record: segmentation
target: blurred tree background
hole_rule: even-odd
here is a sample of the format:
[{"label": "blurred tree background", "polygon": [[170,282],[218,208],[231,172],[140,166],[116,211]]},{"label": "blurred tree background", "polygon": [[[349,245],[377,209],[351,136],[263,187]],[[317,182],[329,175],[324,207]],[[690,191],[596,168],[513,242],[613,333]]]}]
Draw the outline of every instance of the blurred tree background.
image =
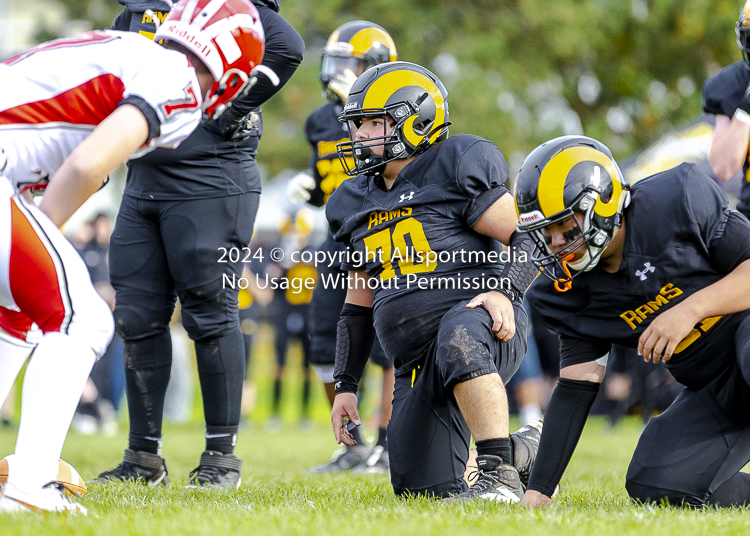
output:
[{"label": "blurred tree background", "polygon": [[[323,102],[318,76],[321,50],[332,30],[349,20],[364,19],[379,23],[393,35],[401,59],[419,63],[436,72],[449,90],[451,133],[471,132],[494,141],[505,153],[515,173],[525,154],[540,142],[560,134],[583,133],[600,139],[609,145],[617,158],[623,159],[671,129],[701,113],[701,89],[703,82],[720,68],[740,59],[734,32],[741,1],[732,0],[453,0],[281,0],[281,14],[300,32],[307,46],[304,63],[287,86],[263,108],[266,127],[259,158],[270,178],[286,168],[305,169],[310,152],[303,135],[304,120],[310,112]],[[122,7],[114,0],[62,0],[71,19],[86,19],[97,27],[107,27]]]}]

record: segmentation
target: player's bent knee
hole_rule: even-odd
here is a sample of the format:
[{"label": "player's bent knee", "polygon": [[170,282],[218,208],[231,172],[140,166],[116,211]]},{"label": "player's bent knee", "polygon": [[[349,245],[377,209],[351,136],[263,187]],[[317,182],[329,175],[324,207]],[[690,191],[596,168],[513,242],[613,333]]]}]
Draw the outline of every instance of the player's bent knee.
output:
[{"label": "player's bent knee", "polygon": [[124,340],[135,340],[150,337],[168,331],[168,319],[164,321],[152,315],[146,310],[133,306],[116,306],[114,313],[115,329],[118,335]]},{"label": "player's bent knee", "polygon": [[105,352],[114,334],[114,321],[112,313],[107,303],[100,299],[98,300],[89,302],[87,307],[83,311],[75,313],[67,330],[67,334],[72,338],[85,344],[93,350],[97,357],[101,357]]}]

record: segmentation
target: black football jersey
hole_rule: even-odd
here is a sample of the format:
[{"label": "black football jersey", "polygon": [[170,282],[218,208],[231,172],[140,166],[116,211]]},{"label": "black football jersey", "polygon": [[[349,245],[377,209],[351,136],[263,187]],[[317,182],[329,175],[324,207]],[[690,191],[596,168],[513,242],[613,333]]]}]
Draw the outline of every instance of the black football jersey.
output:
[{"label": "black football jersey", "polygon": [[[639,337],[658,315],[698,291],[721,279],[742,261],[750,258],[750,249],[738,253],[731,266],[723,266],[715,254],[717,242],[722,235],[729,210],[727,198],[718,185],[693,164],[682,165],[640,181],[632,187],[632,201],[625,211],[625,239],[622,263],[617,273],[609,273],[598,267],[576,276],[569,291],[560,293],[546,277],[538,277],[527,292],[527,297],[543,316],[549,328],[561,335],[561,367],[592,361],[604,356],[614,344],[636,349]],[[700,388],[717,373],[716,367],[723,367],[726,361],[717,357],[734,351],[733,335],[737,325],[748,313],[741,313],[704,319],[677,347],[674,356],[665,364],[678,381],[690,387]],[[741,218],[746,232],[750,234],[750,222]]]},{"label": "black football jersey", "polygon": [[[728,66],[706,81],[703,88],[703,108],[705,112],[717,115],[733,116],[750,83],[750,72],[744,67],[744,62],[740,61]],[[737,209],[750,219],[750,149],[743,165],[743,175],[744,179],[740,194],[740,198]]]},{"label": "black football jersey", "polygon": [[336,148],[336,144],[350,141],[348,130],[345,124],[338,121],[338,117],[342,110],[341,105],[329,100],[309,115],[305,124],[305,132],[306,138],[312,149],[312,153],[309,166],[316,184],[315,188],[311,192],[311,198],[308,203],[318,207],[323,206],[336,188],[348,177],[340,161]]},{"label": "black football jersey", "polygon": [[441,318],[450,308],[487,290],[502,273],[502,244],[470,229],[494,202],[508,192],[503,185],[508,176],[508,167],[501,151],[489,141],[475,136],[460,134],[432,146],[403,169],[389,191],[385,190],[382,178],[361,175],[344,182],[329,199],[326,212],[334,238],[348,244],[350,258],[341,265],[344,270],[364,269],[377,286],[374,290],[374,324],[385,351],[399,370],[408,370],[422,361],[436,336]]}]

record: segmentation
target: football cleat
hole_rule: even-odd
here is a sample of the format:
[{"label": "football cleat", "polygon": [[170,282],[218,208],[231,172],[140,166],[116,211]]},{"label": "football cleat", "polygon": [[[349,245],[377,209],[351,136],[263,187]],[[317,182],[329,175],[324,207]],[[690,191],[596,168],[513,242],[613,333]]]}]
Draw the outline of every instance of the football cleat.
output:
[{"label": "football cleat", "polygon": [[238,459],[234,454],[226,454],[216,451],[204,451],[201,456],[199,466],[190,473],[189,482],[185,487],[194,489],[198,488],[205,489],[236,489],[240,487],[241,483],[241,478],[240,473],[242,464],[242,460]]},{"label": "football cleat", "polygon": [[123,462],[113,469],[102,473],[95,479],[88,482],[91,483],[101,483],[111,481],[136,481],[152,486],[169,484],[168,472],[165,461],[160,455],[141,451],[137,451],[126,449],[123,458]]},{"label": "football cleat", "polygon": [[352,469],[367,461],[372,452],[369,447],[362,445],[357,445],[352,447],[345,447],[336,451],[333,455],[330,461],[325,464],[315,467],[309,470],[310,473],[316,473],[320,474],[327,473],[337,473],[347,471]]},{"label": "football cleat", "polygon": [[41,488],[31,493],[24,493],[12,484],[6,484],[0,497],[0,513],[37,512],[68,512],[83,515],[87,515],[87,508],[69,499],[64,492],[64,486],[56,482],[51,482]]},{"label": "football cleat", "polygon": [[351,472],[362,474],[389,474],[390,469],[388,452],[381,444],[374,447],[371,455],[363,462],[353,468]]},{"label": "football cleat", "polygon": [[468,491],[449,497],[442,501],[449,503],[454,502],[466,502],[480,499],[494,501],[502,503],[513,504],[520,502],[524,493],[522,488],[518,471],[514,466],[504,463],[500,456],[486,455],[479,455],[476,460],[478,469],[469,475],[469,480],[476,480]]},{"label": "football cleat", "polygon": [[538,451],[543,422],[541,419],[537,421],[526,425],[510,435],[513,446],[514,456],[514,465],[518,471],[523,490],[527,487],[530,474]]}]

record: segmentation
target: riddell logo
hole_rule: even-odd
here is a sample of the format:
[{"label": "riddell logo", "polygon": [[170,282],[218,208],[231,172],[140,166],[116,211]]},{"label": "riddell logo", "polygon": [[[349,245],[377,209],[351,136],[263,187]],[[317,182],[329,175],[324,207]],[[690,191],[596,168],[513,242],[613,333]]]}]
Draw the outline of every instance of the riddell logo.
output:
[{"label": "riddell logo", "polygon": [[526,224],[536,222],[544,219],[544,215],[540,211],[536,210],[531,212],[522,214],[519,216],[520,222]]},{"label": "riddell logo", "polygon": [[347,103],[345,107],[344,108],[345,110],[349,110],[357,107],[358,105],[358,103],[354,102],[350,103]]},{"label": "riddell logo", "polygon": [[189,44],[194,50],[194,51],[207,58],[212,52],[210,47],[199,42],[196,35],[184,28],[180,29],[177,24],[172,24],[166,29],[166,33],[170,33],[183,39],[185,44]]}]

